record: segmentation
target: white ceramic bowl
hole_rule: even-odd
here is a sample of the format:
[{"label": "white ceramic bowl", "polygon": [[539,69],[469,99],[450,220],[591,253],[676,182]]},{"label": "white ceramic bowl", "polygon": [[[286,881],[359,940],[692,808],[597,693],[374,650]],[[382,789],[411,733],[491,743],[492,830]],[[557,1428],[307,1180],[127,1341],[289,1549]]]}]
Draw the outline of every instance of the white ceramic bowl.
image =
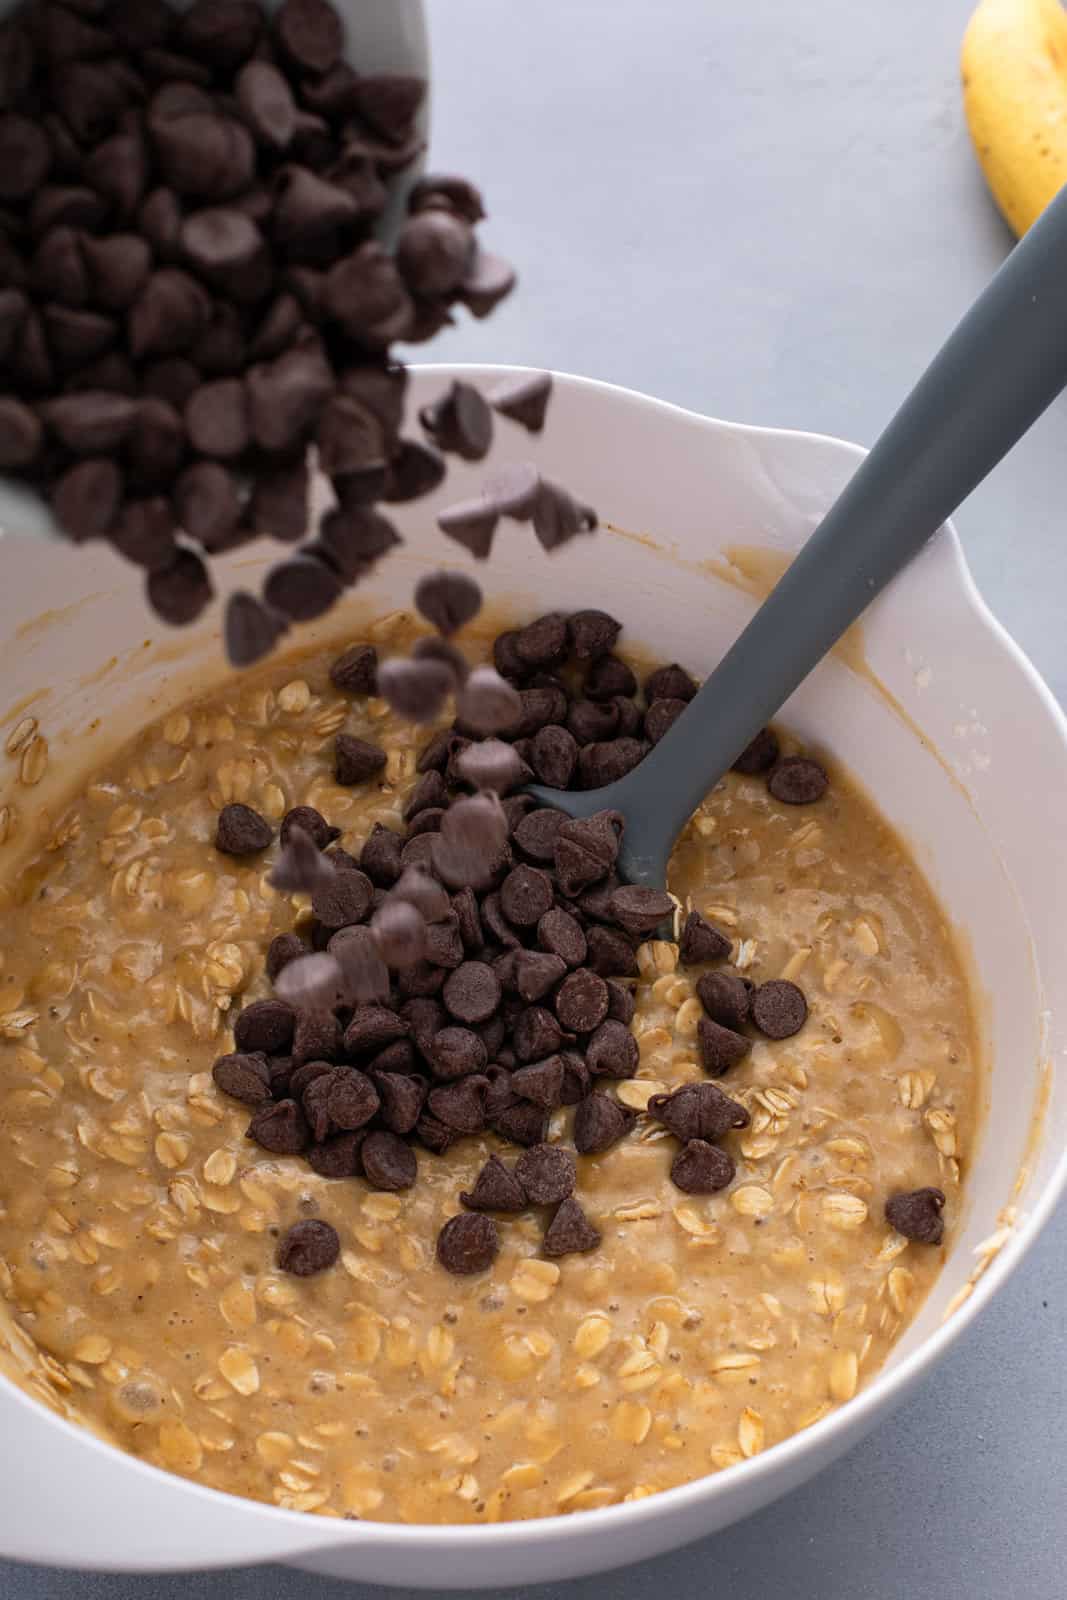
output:
[{"label": "white ceramic bowl", "polygon": [[[992,1067],[986,1136],[968,1160],[966,1217],[936,1288],[881,1373],[851,1402],[805,1432],[732,1469],[639,1502],[562,1518],[484,1527],[413,1527],[325,1520],[226,1496],[148,1467],[51,1414],[7,1379],[0,1379],[0,1554],[72,1566],[151,1570],[281,1559],[336,1576],[407,1585],[474,1587],[564,1578],[639,1560],[718,1529],[773,1500],[848,1448],[942,1356],[1028,1248],[1067,1182],[1067,1091],[1061,1062],[1067,1044],[1061,918],[1067,895],[1062,798],[1067,791],[1067,726],[1047,690],[975,592],[954,531],[947,528],[877,602],[862,625],[862,672],[840,659],[825,661],[784,710],[783,721],[839,759],[865,783],[914,850],[972,956]],[[796,550],[855,467],[860,451],[833,439],[724,424],[587,380],[561,378],[540,440],[501,424],[501,441],[598,505],[606,527],[547,559],[526,531],[506,524],[486,577],[495,595],[525,608],[602,605],[625,619],[632,638],[701,672],[710,668],[752,610],[753,600],[709,569],[732,546],[756,547],[780,562]],[[102,549],[60,559],[50,545],[9,539],[1,542],[0,637],[5,711],[46,686],[36,707],[62,775],[94,760],[140,720],[183,698],[195,681],[222,675],[217,613],[186,634],[163,633],[144,613],[134,574]],[[404,512],[407,545],[353,601],[348,619],[408,603],[414,574],[429,561],[464,565],[433,524],[442,497]],[[232,579],[246,583],[276,552],[256,549],[230,559]],[[452,371],[426,368],[413,383],[412,407],[439,391]],[[474,492],[478,468],[457,467],[447,498]],[[318,628],[323,639],[338,635],[337,616]],[[0,766],[0,802],[12,773]],[[48,804],[48,777],[32,799]]]}]

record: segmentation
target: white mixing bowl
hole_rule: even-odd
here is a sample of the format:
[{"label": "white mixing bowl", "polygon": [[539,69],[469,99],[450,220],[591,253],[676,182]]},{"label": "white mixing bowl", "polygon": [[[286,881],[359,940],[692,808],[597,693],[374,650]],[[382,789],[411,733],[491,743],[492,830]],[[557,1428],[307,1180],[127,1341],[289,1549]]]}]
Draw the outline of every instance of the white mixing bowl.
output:
[{"label": "white mixing bowl", "polygon": [[[563,1518],[481,1527],[415,1527],[319,1519],[220,1494],[143,1464],[47,1410],[6,1378],[0,1378],[0,1554],[45,1563],[136,1571],[282,1560],[336,1576],[397,1584],[469,1588],[564,1578],[639,1560],[723,1527],[794,1487],[852,1444],[943,1355],[1029,1247],[1067,1182],[1067,1084],[1062,909],[1067,903],[1063,797],[1067,792],[1067,725],[1047,689],[983,604],[968,574],[955,532],[947,528],[874,605],[846,658],[825,661],[785,709],[782,720],[856,773],[914,850],[972,958],[990,1063],[985,1134],[968,1162],[966,1216],[935,1289],[885,1367],[856,1398],[803,1433],[731,1469],[641,1501]],[[702,673],[711,667],[752,610],[754,600],[711,570],[732,547],[747,547],[741,566],[767,571],[798,548],[855,467],[860,451],[833,439],[725,424],[593,382],[562,377],[538,441],[502,422],[498,455],[528,456],[599,508],[605,527],[548,559],[524,529],[505,524],[485,578],[494,596],[527,610],[600,605],[624,618],[631,638]],[[169,633],[147,618],[134,572],[101,549],[66,555],[43,541],[0,540],[0,660],[4,661],[0,731],[29,696],[52,748],[51,771],[39,788],[14,794],[27,829],[34,809],[136,725],[223,673],[218,612],[186,633]],[[353,637],[361,615],[407,604],[415,573],[431,561],[467,565],[434,526],[440,504],[475,491],[479,470],[458,465],[444,495],[403,512],[407,545],[352,601],[347,620]],[[260,547],[230,558],[231,581],[249,583],[278,551]],[[453,371],[427,368],[413,382],[412,408],[441,390]],[[0,804],[14,791],[14,764],[0,759]],[[317,629],[325,640],[345,626],[335,615]]]}]

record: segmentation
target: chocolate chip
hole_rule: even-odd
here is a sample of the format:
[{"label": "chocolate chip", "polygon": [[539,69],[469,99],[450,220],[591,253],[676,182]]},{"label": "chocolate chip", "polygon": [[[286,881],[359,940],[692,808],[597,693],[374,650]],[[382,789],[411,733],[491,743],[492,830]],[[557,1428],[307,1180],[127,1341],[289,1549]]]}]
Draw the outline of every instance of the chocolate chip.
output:
[{"label": "chocolate chip", "polygon": [[296,1008],[329,1009],[338,1003],[344,995],[344,976],[337,960],[324,951],[304,955],[288,964],[279,975],[275,985],[276,993]]},{"label": "chocolate chip", "polygon": [[563,1066],[563,1078],[560,1093],[560,1103],[565,1106],[577,1105],[589,1095],[591,1086],[591,1078],[583,1056],[572,1050],[564,1050],[559,1053]]},{"label": "chocolate chip", "polygon": [[488,1270],[499,1252],[499,1238],[496,1224],[487,1216],[480,1212],[469,1212],[452,1217],[444,1224],[438,1236],[436,1248],[437,1260],[443,1268],[454,1275],[469,1275]]},{"label": "chocolate chip", "polygon": [[627,1027],[620,1022],[610,1019],[601,1023],[589,1040],[586,1049],[586,1061],[591,1074],[622,1079],[632,1077],[637,1071],[639,1060],[637,1041]]},{"label": "chocolate chip", "polygon": [[264,451],[291,451],[306,438],[334,387],[333,374],[319,347],[301,345],[286,351],[272,362],[259,364],[250,368],[245,378],[251,429],[256,442]]},{"label": "chocolate chip", "polygon": [[109,533],[109,542],[125,559],[149,571],[171,564],[176,554],[175,529],[170,507],[163,497],[157,496],[135,501],[127,501],[122,507],[117,520]]},{"label": "chocolate chip", "polygon": [[673,1160],[670,1171],[671,1178],[676,1187],[687,1193],[698,1194],[712,1193],[727,1187],[735,1177],[735,1163],[728,1153],[700,1138],[689,1140]]},{"label": "chocolate chip", "polygon": [[249,1105],[258,1105],[271,1099],[270,1076],[265,1054],[258,1052],[236,1052],[217,1058],[212,1069],[212,1076],[219,1089],[230,1097]]},{"label": "chocolate chip", "polygon": [[222,853],[238,857],[257,853],[267,848],[274,838],[273,831],[267,820],[252,808],[242,803],[232,803],[224,806],[218,817],[214,847]]},{"label": "chocolate chip", "polygon": [[380,1118],[388,1130],[399,1135],[409,1134],[415,1127],[421,1114],[428,1091],[428,1087],[424,1079],[403,1074],[373,1070],[371,1076],[380,1097]]},{"label": "chocolate chip", "polygon": [[425,808],[412,817],[407,826],[405,838],[409,840],[422,834],[438,832],[445,808],[439,806]]},{"label": "chocolate chip", "polygon": [[[64,474],[53,487],[51,498],[53,511],[60,526],[69,537],[79,543],[106,535],[113,526],[120,507],[123,486],[121,474],[112,462],[101,459],[92,459],[80,463]],[[9,412],[6,418],[10,427],[14,413]]]},{"label": "chocolate chip", "polygon": [[367,781],[383,769],[386,763],[386,752],[380,748],[352,735],[340,733],[336,736],[334,752],[334,776],[338,784],[346,787]]},{"label": "chocolate chip", "polygon": [[512,729],[523,710],[521,699],[513,687],[490,666],[479,666],[472,671],[457,698],[457,712],[467,726],[481,734],[491,734]]},{"label": "chocolate chip", "polygon": [[636,1114],[609,1095],[595,1092],[587,1095],[577,1106],[574,1124],[574,1141],[577,1151],[582,1154],[599,1154],[609,1148],[630,1132],[636,1120]]},{"label": "chocolate chip", "polygon": [[552,375],[546,372],[533,374],[516,379],[508,379],[491,392],[489,399],[494,410],[509,419],[518,422],[531,433],[539,433],[543,428],[552,386]]},{"label": "chocolate chip", "polygon": [[224,624],[224,635],[227,658],[233,666],[240,668],[251,665],[268,655],[278,640],[286,632],[286,625],[276,614],[269,611],[253,596],[238,590],[228,598]]},{"label": "chocolate chip", "polygon": [[346,1051],[353,1054],[379,1050],[384,1046],[409,1035],[409,1024],[394,1011],[384,1006],[371,1004],[357,1007],[345,1032],[344,1041]]},{"label": "chocolate chip", "polygon": [[185,470],[176,481],[174,498],[178,517],[186,532],[209,550],[223,547],[241,517],[241,506],[234,480],[222,465],[211,462],[197,462]]},{"label": "chocolate chip", "polygon": [[426,960],[433,964],[446,969],[458,969],[463,962],[464,952],[462,940],[459,933],[458,920],[450,910],[445,917],[426,929]]},{"label": "chocolate chip", "polygon": [[166,267],[153,273],[130,310],[128,320],[128,336],[131,353],[137,361],[146,356],[177,354],[187,349],[205,328],[210,316],[210,301],[204,289],[182,270]]},{"label": "chocolate chip", "polygon": [[444,1154],[460,1137],[455,1130],[449,1128],[428,1112],[424,1112],[416,1126],[415,1133],[424,1146],[436,1154]]},{"label": "chocolate chip", "polygon": [[751,775],[762,773],[775,765],[779,756],[779,742],[771,728],[764,728],[753,738],[733,764],[733,770],[742,774]]},{"label": "chocolate chip", "polygon": [[266,603],[291,621],[300,622],[312,620],[331,608],[341,594],[342,584],[328,565],[313,555],[299,555],[271,569],[265,581],[263,593]]},{"label": "chocolate chip", "polygon": [[513,973],[514,979],[513,987],[521,999],[530,1004],[543,998],[566,974],[566,965],[558,955],[536,951],[518,950],[515,954]]},{"label": "chocolate chip", "polygon": [[178,28],[178,39],[181,47],[192,55],[203,59],[214,69],[231,70],[249,57],[254,49],[264,24],[262,7],[253,0],[194,0],[193,4],[181,17]]},{"label": "chocolate chip", "polygon": [[531,686],[518,692],[519,721],[507,729],[509,735],[524,738],[531,736],[548,724],[562,723],[566,715],[567,699],[563,690],[555,686],[542,684]]},{"label": "chocolate chip", "polygon": [[[43,431],[40,421],[30,408],[13,397],[0,397],[0,468],[7,470],[28,467],[38,457],[43,441]],[[58,504],[56,510],[61,522],[65,521]],[[78,512],[79,517],[84,527],[84,512]],[[105,525],[109,527],[113,514],[113,510]],[[68,490],[68,498],[75,498]]]},{"label": "chocolate chip", "polygon": [[405,868],[395,888],[394,898],[408,900],[428,922],[437,922],[449,917],[451,912],[451,903],[448,895],[441,885],[426,873],[410,863],[405,863]]},{"label": "chocolate chip", "polygon": [[484,1097],[487,1081],[481,1074],[474,1073],[430,1090],[427,1102],[429,1113],[458,1133],[469,1135],[481,1132],[487,1124]]},{"label": "chocolate chip", "polygon": [[312,1276],[333,1266],[340,1254],[340,1240],[333,1226],[318,1219],[305,1218],[291,1226],[280,1241],[276,1258],[279,1269],[296,1276],[305,1277]]},{"label": "chocolate chip", "polygon": [[489,1211],[518,1212],[526,1209],[527,1202],[524,1190],[519,1182],[498,1156],[492,1155],[479,1173],[470,1192],[461,1192],[459,1196],[461,1204],[473,1211]]},{"label": "chocolate chip", "polygon": [[636,1007],[634,996],[631,990],[608,978],[606,982],[609,998],[608,1017],[628,1026],[632,1021]]},{"label": "chocolate chip", "polygon": [[[362,1127],[376,1114],[379,1108],[379,1097],[373,1083],[362,1071],[353,1068],[343,1070],[333,1076],[327,1104],[330,1118],[333,1124],[343,1131],[352,1131]],[[364,1164],[366,1167],[366,1151],[364,1151]]]},{"label": "chocolate chip", "polygon": [[375,823],[361,850],[359,864],[361,868],[376,886],[391,888],[401,875],[401,842],[397,834],[380,823]]},{"label": "chocolate chip", "polygon": [[479,392],[470,384],[457,380],[438,400],[422,408],[419,414],[421,424],[441,451],[458,454],[465,460],[480,460],[487,454],[492,438],[492,422],[490,409]]},{"label": "chocolate chip", "polygon": [[649,742],[654,745],[659,742],[686,708],[687,701],[676,698],[658,698],[649,706],[644,719],[644,731]]},{"label": "chocolate chip", "polygon": [[514,1094],[546,1110],[551,1110],[563,1104],[564,1061],[558,1053],[543,1060],[527,1064],[515,1070],[511,1077],[511,1088]]},{"label": "chocolate chip", "polygon": [[575,657],[581,661],[591,661],[604,656],[613,649],[621,630],[622,624],[602,610],[586,609],[572,614],[568,620],[568,627],[571,649]]},{"label": "chocolate chip", "polygon": [[578,766],[579,788],[594,789],[606,786],[619,780],[640,763],[649,748],[644,742],[631,738],[619,738],[586,746],[579,751]]},{"label": "chocolate chip", "polygon": [[810,804],[820,799],[827,789],[829,781],[826,771],[820,764],[811,759],[799,756],[788,756],[778,761],[771,771],[767,781],[768,790],[775,799],[790,805]]},{"label": "chocolate chip", "polygon": [[236,77],[234,87],[239,106],[257,139],[276,150],[284,150],[291,142],[296,127],[296,106],[286,78],[270,62],[257,60],[246,62]]},{"label": "chocolate chip", "polygon": [[335,1061],[341,1052],[342,1032],[339,1020],[331,1012],[304,1010],[299,1009],[292,1047],[292,1058],[296,1066],[315,1060]]},{"label": "chocolate chip", "polygon": [[486,1065],[488,1057],[486,1048],[479,1036],[466,1028],[447,1025],[434,1035],[429,1051],[432,1068],[437,1077],[449,1081],[474,1073],[481,1073]]},{"label": "chocolate chip", "polygon": [[585,1252],[596,1248],[601,1242],[601,1234],[590,1222],[578,1201],[569,1196],[559,1206],[544,1235],[543,1244],[544,1254],[550,1258],[558,1258],[572,1253]]},{"label": "chocolate chip", "polygon": [[443,210],[428,209],[411,217],[403,226],[397,239],[395,254],[398,267],[412,294],[423,297],[446,296],[458,290],[468,274],[474,254],[474,238],[470,225],[463,219]]},{"label": "chocolate chip", "polygon": [[615,701],[600,702],[588,699],[582,699],[572,703],[567,712],[567,728],[580,745],[610,741],[619,730],[619,709]]},{"label": "chocolate chip", "polygon": [[446,1008],[451,1015],[467,1025],[486,1021],[497,1010],[501,997],[501,986],[493,969],[481,961],[465,961],[450,974],[443,987],[442,996]]},{"label": "chocolate chip", "polygon": [[290,1155],[302,1153],[311,1141],[310,1129],[301,1107],[293,1099],[283,1099],[275,1104],[264,1106],[254,1115],[248,1129],[248,1136],[263,1148],[275,1154]]},{"label": "chocolate chip", "polygon": [[516,1019],[512,1035],[512,1045],[519,1061],[524,1063],[542,1059],[557,1052],[563,1040],[562,1032],[555,1016],[544,1007],[533,1005],[527,1007]]},{"label": "chocolate chip", "polygon": [[925,1244],[939,1245],[943,1239],[944,1225],[942,1211],[945,1204],[945,1195],[939,1188],[924,1187],[916,1190],[892,1195],[885,1204],[885,1216],[891,1227],[908,1239]]},{"label": "chocolate chip", "polygon": [[585,959],[587,948],[586,936],[574,916],[555,906],[540,918],[537,927],[537,939],[543,950],[560,959],[569,967],[579,967]]},{"label": "chocolate chip", "polygon": [[565,790],[570,784],[578,759],[578,745],[572,734],[560,726],[548,726],[539,730],[532,740],[530,762],[537,777],[547,786]]},{"label": "chocolate chip", "polygon": [[328,824],[325,818],[313,807],[302,805],[291,808],[283,817],[279,832],[279,840],[283,846],[288,843],[293,829],[298,828],[308,836],[319,850],[323,850],[341,836],[341,830]]},{"label": "chocolate chip", "polygon": [[550,1114],[528,1101],[516,1100],[514,1104],[508,1105],[489,1117],[490,1126],[500,1137],[510,1142],[528,1147],[540,1144],[545,1139]]},{"label": "chocolate chip", "polygon": [[692,911],[686,917],[679,940],[679,955],[683,964],[688,965],[725,959],[732,949],[732,941],[697,912]]},{"label": "chocolate chip", "polygon": [[570,1152],[558,1146],[540,1143],[525,1151],[516,1161],[515,1174],[529,1201],[535,1204],[555,1204],[567,1198],[573,1191],[576,1177],[574,1157]]},{"label": "chocolate chip", "polygon": [[807,1001],[798,986],[787,980],[772,980],[759,986],[751,996],[750,1009],[751,1020],[762,1033],[773,1039],[785,1039],[795,1034],[804,1026],[808,1013]]},{"label": "chocolate chip", "polygon": [[290,1064],[288,1091],[291,1098],[302,1100],[306,1092],[315,1081],[332,1073],[333,1067],[328,1061],[309,1061],[293,1069],[291,1057]]},{"label": "chocolate chip", "polygon": [[266,971],[268,977],[272,983],[284,968],[291,962],[306,955],[307,948],[300,936],[294,933],[283,933],[275,936],[269,945],[266,958]]},{"label": "chocolate chip", "polygon": [[281,1000],[263,999],[251,1003],[241,1011],[234,1026],[235,1044],[240,1052],[262,1052],[269,1055],[286,1053],[292,1043],[296,1019],[292,1007]]},{"label": "chocolate chip", "polygon": [[425,921],[415,907],[404,901],[389,900],[374,912],[372,927],[382,958],[388,966],[396,970],[410,968],[428,956],[428,941]]},{"label": "chocolate chip", "polygon": [[519,521],[529,521],[534,515],[542,488],[540,473],[530,461],[506,464],[488,474],[483,482],[483,498],[497,513]]},{"label": "chocolate chip", "polygon": [[180,549],[172,562],[149,573],[146,584],[146,594],[152,608],[162,620],[176,626],[186,625],[197,618],[213,598],[213,591],[203,562],[190,550]]},{"label": "chocolate chip", "polygon": [[646,699],[650,704],[658,699],[678,699],[687,703],[697,694],[697,684],[687,671],[676,663],[655,669],[645,680],[643,687]]},{"label": "chocolate chip", "polygon": [[750,991],[744,980],[736,974],[726,972],[704,973],[697,982],[697,994],[709,1018],[728,1029],[739,1029],[749,1015]]},{"label": "chocolate chip", "polygon": [[414,1152],[406,1142],[392,1131],[372,1131],[364,1141],[360,1153],[364,1174],[371,1189],[389,1192],[404,1190],[413,1186],[417,1177],[417,1160]]},{"label": "chocolate chip", "polygon": [[607,655],[594,660],[587,671],[584,687],[585,693],[590,699],[603,701],[612,700],[617,696],[630,697],[637,691],[637,680],[628,665],[615,656]]},{"label": "chocolate chip", "polygon": [[315,1142],[321,1142],[335,1130],[330,1114],[329,1102],[334,1083],[345,1075],[343,1069],[331,1069],[323,1073],[317,1074],[311,1082],[304,1083],[304,1072],[293,1072],[290,1091],[296,1093],[295,1085],[299,1082],[303,1085],[300,1091],[301,1103]]},{"label": "chocolate chip", "polygon": [[669,894],[648,886],[636,885],[625,885],[614,892],[611,899],[611,909],[614,920],[626,931],[640,935],[649,935],[662,923],[673,915],[675,903]]},{"label": "chocolate chip", "polygon": [[598,926],[587,929],[587,965],[602,977],[627,977],[636,975],[638,970],[634,952],[625,935],[614,929]]},{"label": "chocolate chip", "polygon": [[385,1076],[414,1074],[420,1071],[419,1060],[415,1049],[409,1039],[402,1039],[393,1042],[374,1055],[366,1068],[373,1080],[376,1073]]},{"label": "chocolate chip", "polygon": [[40,188],[48,173],[52,158],[48,139],[39,124],[27,117],[10,111],[0,116],[0,200],[6,203],[24,200]]},{"label": "chocolate chip", "polygon": [[587,968],[580,968],[564,979],[555,997],[555,1013],[564,1029],[577,1033],[590,1033],[607,1018],[609,998],[605,980]]},{"label": "chocolate chip", "polygon": [[565,820],[564,814],[552,808],[544,807],[532,811],[517,824],[514,830],[514,839],[519,848],[536,861],[551,863],[555,860],[556,842],[560,829]]},{"label": "chocolate chip", "polygon": [[500,889],[500,905],[510,924],[520,928],[533,927],[552,906],[553,900],[552,882],[546,873],[537,868],[521,864],[508,873]]},{"label": "chocolate chip", "polygon": [[348,695],[373,695],[377,693],[377,671],[378,659],[375,647],[369,644],[354,644],[332,663],[329,676],[334,687]]},{"label": "chocolate chip", "polygon": [[450,636],[476,615],[482,606],[482,593],[477,583],[466,574],[454,572],[437,572],[423,576],[417,583],[414,594],[415,605],[419,612],[445,636]]},{"label": "chocolate chip", "polygon": [[485,938],[480,918],[477,899],[471,887],[465,887],[452,897],[452,906],[456,915],[460,934],[464,948],[469,952],[477,952],[484,946]]},{"label": "chocolate chip", "polygon": [[698,1023],[698,1036],[704,1070],[712,1077],[720,1076],[750,1052],[751,1043],[747,1038],[708,1018],[701,1018]]},{"label": "chocolate chip", "polygon": [[407,202],[409,213],[414,214],[427,208],[440,207],[449,209],[473,225],[484,219],[485,213],[481,194],[469,181],[461,177],[445,174],[429,174],[418,179],[409,192]]},{"label": "chocolate chip", "polygon": [[332,879],[315,890],[312,896],[312,908],[316,917],[325,927],[335,930],[361,922],[370,908],[373,894],[373,886],[370,879],[359,869],[336,872]]},{"label": "chocolate chip", "polygon": [[450,670],[440,662],[429,660],[406,660],[394,658],[381,664],[378,673],[378,691],[398,714],[417,723],[429,722],[437,717],[447,696],[454,688],[454,679]]},{"label": "chocolate chip", "polygon": [[681,1140],[699,1139],[713,1141],[732,1129],[747,1127],[750,1119],[745,1107],[732,1100],[712,1083],[701,1082],[684,1085],[672,1093],[653,1096],[648,1105],[649,1114]]},{"label": "chocolate chip", "polygon": [[534,533],[545,551],[551,552],[569,542],[579,534],[592,532],[598,524],[595,511],[579,502],[565,489],[546,480],[542,480],[533,518]]},{"label": "chocolate chip", "polygon": [[351,1132],[338,1134],[312,1146],[306,1154],[309,1165],[320,1176],[332,1179],[343,1179],[362,1175],[361,1148],[367,1136],[364,1129]]}]

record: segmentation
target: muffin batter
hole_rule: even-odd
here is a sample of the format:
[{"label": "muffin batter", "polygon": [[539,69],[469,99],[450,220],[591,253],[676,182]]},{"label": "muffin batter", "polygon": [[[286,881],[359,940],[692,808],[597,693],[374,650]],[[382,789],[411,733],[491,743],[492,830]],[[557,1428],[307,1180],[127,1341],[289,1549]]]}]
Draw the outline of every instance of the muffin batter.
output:
[{"label": "muffin batter", "polygon": [[[631,1135],[599,1157],[578,1157],[578,1199],[604,1238],[598,1250],[552,1262],[539,1254],[543,1226],[533,1211],[507,1221],[498,1258],[484,1275],[457,1279],[434,1262],[434,1238],[499,1142],[492,1134],[463,1140],[441,1157],[419,1149],[416,1187],[396,1195],[318,1176],[301,1158],[273,1157],[247,1139],[248,1109],[218,1092],[210,1065],[232,1047],[232,1014],[268,989],[263,956],[271,937],[294,926],[294,902],[265,883],[274,849],[248,863],[218,854],[212,843],[220,806],[245,801],[276,825],[292,805],[317,806],[355,855],[375,822],[398,826],[423,739],[378,699],[342,696],[329,684],[327,654],[243,678],[155,723],[76,792],[48,848],[0,881],[4,928],[0,982],[0,1289],[35,1350],[31,1390],[149,1461],[214,1487],[303,1511],[405,1522],[484,1522],[581,1510],[647,1495],[753,1456],[850,1399],[879,1365],[937,1277],[943,1251],[907,1241],[883,1220],[892,1193],[936,1184],[951,1240],[978,1105],[976,1040],[966,982],[938,907],[900,842],[838,771],[815,807],[780,804],[761,778],[730,774],[702,804],[673,856],[671,890],[734,938],[733,967],[756,983],[783,976],[802,986],[811,1012],[800,1033],[780,1042],[760,1038],[720,1085],[750,1111],[750,1126],[722,1140],[738,1165],[734,1183],[717,1195],[684,1195],[667,1176],[677,1144],[643,1109],[653,1095],[705,1077],[699,1062],[697,969],[680,970],[676,944],[652,940],[639,949],[636,990],[640,1075],[609,1090],[640,1115]],[[331,1222],[343,1244],[339,1264],[310,1279],[277,1268],[278,1237],[304,1217]],[[352,788],[335,784],[330,753],[341,729],[386,749],[384,772]],[[388,651],[411,642],[412,619],[398,615],[372,630]],[[553,1112],[551,1138],[568,1140],[573,1111]]]}]

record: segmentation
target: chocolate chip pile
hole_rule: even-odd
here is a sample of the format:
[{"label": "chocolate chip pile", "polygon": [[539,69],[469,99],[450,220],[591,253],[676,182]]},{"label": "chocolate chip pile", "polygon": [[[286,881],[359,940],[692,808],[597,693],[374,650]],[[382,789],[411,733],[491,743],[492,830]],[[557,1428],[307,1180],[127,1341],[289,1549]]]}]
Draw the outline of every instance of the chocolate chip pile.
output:
[{"label": "chocolate chip pile", "polygon": [[[425,743],[401,833],[377,823],[355,859],[337,845],[338,830],[311,807],[297,807],[285,816],[271,880],[277,888],[306,890],[311,898],[310,943],[297,931],[275,937],[266,958],[275,996],[245,1006],[234,1026],[235,1051],[214,1063],[218,1087],[254,1108],[248,1136],[273,1154],[302,1155],[324,1177],[363,1177],[372,1187],[399,1191],[417,1181],[416,1144],[440,1157],[459,1139],[489,1130],[524,1152],[512,1166],[494,1154],[438,1239],[438,1260],[452,1273],[483,1271],[499,1248],[495,1214],[547,1207],[543,1250],[551,1257],[593,1248],[600,1239],[574,1195],[577,1169],[572,1151],[546,1141],[553,1110],[574,1106],[573,1151],[599,1155],[629,1133],[636,1116],[606,1089],[638,1072],[639,1050],[630,1029],[637,946],[675,918],[681,962],[706,968],[696,986],[706,1013],[698,1025],[701,1056],[710,1081],[729,1071],[751,1048],[750,1025],[769,1038],[786,1039],[803,1027],[808,1009],[800,988],[780,979],[756,987],[726,966],[731,940],[695,911],[682,918],[673,897],[657,889],[621,883],[616,871],[624,819],[611,811],[575,821],[517,791],[534,776],[557,788],[600,786],[637,764],[697,691],[694,679],[676,663],[651,672],[642,685],[614,650],[621,624],[600,610],[549,614],[495,639],[492,669],[467,669],[447,635],[477,610],[477,597],[455,576],[420,584],[421,607],[442,631],[401,667],[446,664],[460,715]],[[654,1098],[647,1109],[680,1141],[671,1177],[687,1193],[713,1193],[732,1182],[735,1163],[718,1141],[749,1122],[747,1110],[708,1080]],[[794,804],[819,798],[828,780],[816,761],[779,755],[776,737],[765,730],[740,760],[741,769],[765,771]],[[215,847],[240,858],[260,854],[274,841],[272,825],[247,805],[229,804],[219,815]],[[356,696],[383,692],[389,668],[369,645],[355,643],[330,669],[334,686]],[[335,776],[342,785],[372,781],[385,765],[385,751],[343,732],[335,746]],[[481,672],[504,690],[509,719],[484,738],[487,705],[468,691]],[[316,1233],[316,1247],[284,1244],[281,1265],[335,1257]]]},{"label": "chocolate chip pile", "polygon": [[[479,192],[461,177],[425,176],[410,189],[406,221],[391,252],[374,237],[391,179],[421,151],[416,121],[426,85],[412,76],[360,74],[344,58],[344,25],[327,0],[285,0],[271,17],[253,0],[197,0],[185,11],[158,0],[30,0],[0,23],[0,355],[6,378],[0,398],[0,470],[29,481],[49,498],[59,527],[76,543],[101,539],[145,571],[148,601],[168,624],[191,623],[213,598],[208,560],[262,535],[302,547],[268,572],[261,597],[239,592],[228,601],[225,639],[232,664],[244,666],[266,655],[289,624],[320,616],[400,540],[374,503],[407,501],[432,490],[446,474],[442,451],[480,460],[493,437],[491,404],[469,384],[455,384],[421,419],[432,444],[400,437],[407,373],[389,357],[392,342],[429,340],[459,305],[484,318],[515,284],[511,267],[479,246],[474,229],[485,214]],[[475,518],[462,506],[443,519],[444,530],[483,556],[500,514],[529,518],[547,549],[594,524],[590,511],[520,467],[490,481]],[[498,411],[533,431],[543,423],[549,381],[538,374],[489,397]],[[310,446],[338,501],[307,544]]]}]

